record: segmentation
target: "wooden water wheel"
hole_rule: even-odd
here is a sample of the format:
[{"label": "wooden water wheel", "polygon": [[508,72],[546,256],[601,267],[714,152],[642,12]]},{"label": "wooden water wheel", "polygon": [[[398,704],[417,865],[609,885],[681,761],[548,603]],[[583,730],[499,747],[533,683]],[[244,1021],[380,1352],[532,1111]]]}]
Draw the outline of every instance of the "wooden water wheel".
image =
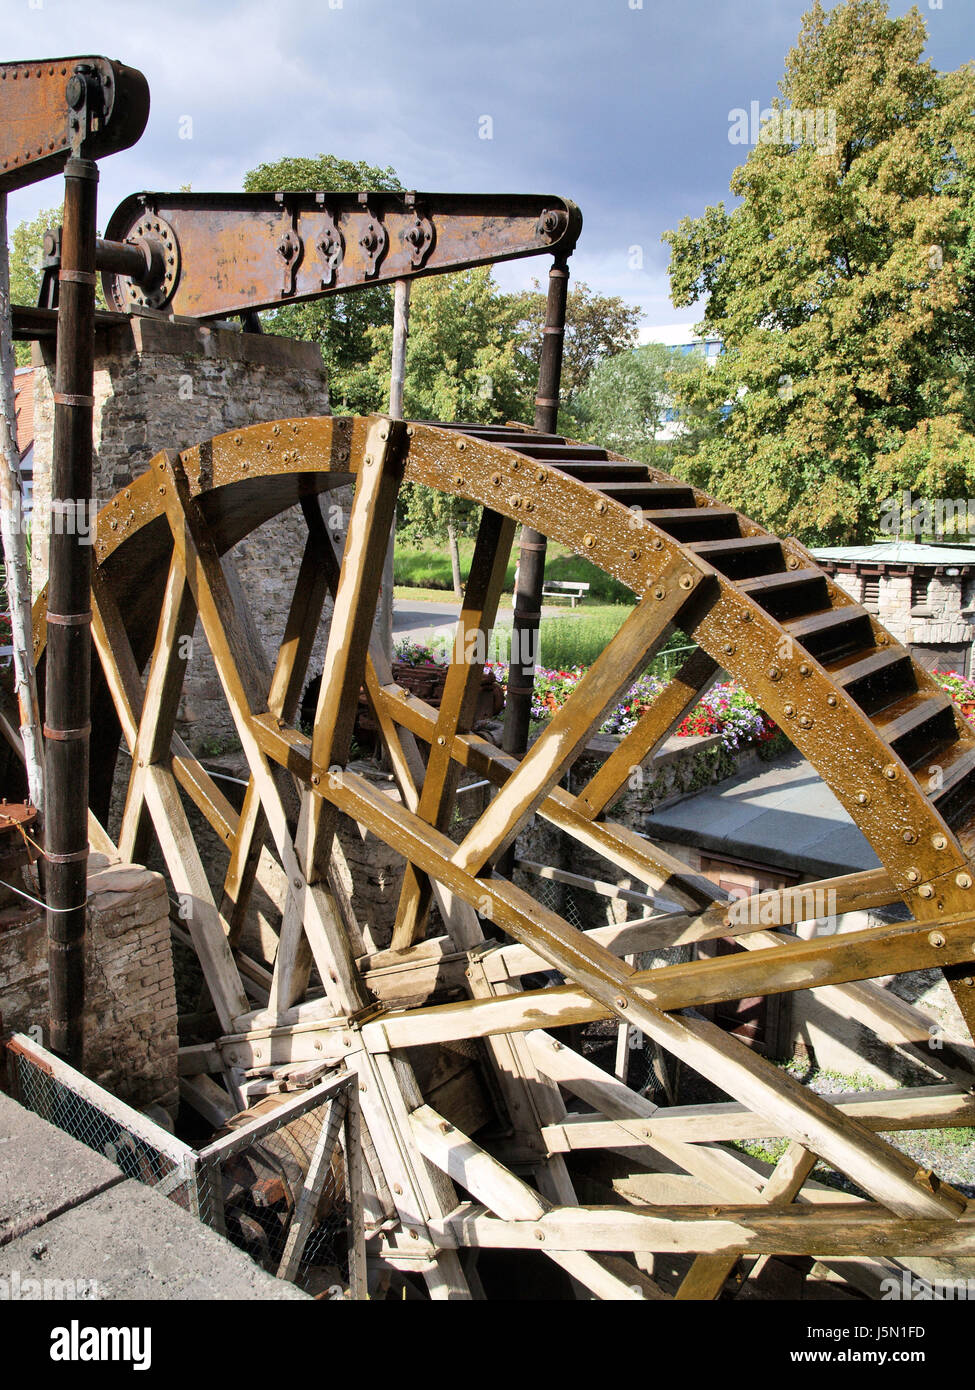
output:
[{"label": "wooden water wheel", "polygon": [[[95,556],[92,808],[104,819],[120,731],[133,756],[119,850],[132,858],[152,823],[176,891],[192,901],[186,921],[221,1025],[220,1039],[182,1052],[184,1073],[320,1061],[356,1069],[368,1138],[370,1251],[393,1267],[423,1274],[432,1297],[465,1298],[479,1291],[474,1253],[487,1248],[542,1252],[596,1298],[662,1298],[649,1255],[694,1255],[677,1297],[716,1298],[741,1254],[814,1255],[827,1262],[971,1255],[975,1225],[962,1195],[908,1157],[879,1132],[973,1123],[972,1074],[959,1054],[928,1049],[928,1019],[874,983],[876,977],[940,966],[971,1026],[975,945],[969,815],[975,801],[975,734],[912,658],[792,540],[781,540],[696,489],[605,451],[514,427],[440,427],[371,417],[290,419],[225,434],[180,454],[163,453],[101,512]],[[903,902],[912,920],[806,940],[792,932],[808,899],[785,890],[775,897],[775,930],[657,845],[604,818],[632,769],[661,744],[722,668],[748,688],[815,767],[878,853],[881,869],[810,886],[833,893],[837,913]],[[492,628],[515,527],[523,521],[631,587],[638,600],[627,620],[520,763],[470,731],[480,677],[475,636]],[[402,480],[421,482],[483,505],[456,651],[439,711],[395,685],[371,636],[384,553]],[[922,1067],[932,1083],[899,1091],[823,1098],[688,1008],[811,988],[833,1013],[857,1020]],[[661,899],[659,913],[639,923],[580,932],[491,867],[532,815],[540,817]],[[615,1015],[723,1090],[727,1104],[656,1108],[547,1030]],[[239,811],[173,731],[188,634],[199,616],[250,770]],[[233,546],[267,520],[295,506],[304,512],[308,535],[283,643],[269,671],[231,564]],[[331,856],[342,816],[396,848],[407,864],[391,949],[366,958]],[[560,785],[593,730],[677,625],[698,648],[593,777],[573,794]],[[431,1107],[409,1057],[477,1040],[500,1119],[469,1135]],[[564,1154],[585,1147],[623,1152],[637,1169],[685,1174],[686,1198],[589,1208],[579,1203]],[[243,987],[240,933],[266,841],[288,879],[264,1007],[254,1008]],[[347,765],[360,684],[365,684],[401,797],[388,797]],[[310,739],[293,725],[327,592],[335,596],[317,713]],[[733,935],[748,950],[638,972],[623,960],[636,953]],[[458,965],[468,999],[396,1008],[390,981],[435,976]],[[458,844],[445,833],[461,770],[491,781],[497,794]],[[354,483],[344,554],[337,558],[319,507],[324,493]],[[769,1176],[758,1174],[727,1141],[781,1135],[790,1143]],[[207,818],[227,852],[215,875],[192,838],[184,796]],[[808,1180],[818,1158],[847,1176],[856,1192],[815,1189]],[[522,988],[523,978],[551,968],[566,980],[556,988]],[[35,614],[38,658],[45,646],[43,595]],[[446,932],[425,936],[434,900]]]}]

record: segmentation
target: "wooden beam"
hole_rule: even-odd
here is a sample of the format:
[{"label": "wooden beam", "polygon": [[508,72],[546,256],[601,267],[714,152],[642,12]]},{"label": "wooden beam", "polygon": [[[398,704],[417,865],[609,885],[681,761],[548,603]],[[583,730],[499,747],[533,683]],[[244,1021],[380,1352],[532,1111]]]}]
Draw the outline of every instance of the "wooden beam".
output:
[{"label": "wooden beam", "polygon": [[[413,1112],[409,1119],[419,1149],[476,1198],[505,1219],[532,1222],[552,1209],[548,1202],[460,1131],[456,1129],[425,1104]],[[570,1252],[554,1252],[542,1244],[540,1248],[573,1277],[583,1283],[602,1299],[626,1300],[667,1299],[662,1290],[635,1266],[619,1259],[608,1260],[581,1250]]]},{"label": "wooden beam", "polygon": [[[487,508],[483,509],[463,603],[456,628],[452,660],[448,668],[438,717],[417,808],[418,816],[443,832],[447,829],[462,768],[451,757],[456,734],[470,732],[476,716],[483,670],[515,532],[514,522]],[[433,892],[429,878],[408,861],[406,867],[393,929],[392,949],[405,950],[424,934]]]},{"label": "wooden beam", "polygon": [[620,742],[576,798],[576,807],[581,814],[590,819],[601,813],[615,798],[626,784],[633,770],[651,757],[679,726],[685,715],[700,699],[717,677],[720,669],[717,662],[699,647],[683,664],[680,669],[658,694],[632,730]]},{"label": "wooden beam", "polygon": [[544,801],[602,721],[606,711],[631,682],[666,637],[673,621],[705,575],[681,557],[666,568],[657,586],[637,604],[605,649],[586,671],[568,701],[556,713],[499,792],[463,840],[453,856],[457,865],[474,874],[512,842],[533,811]]}]

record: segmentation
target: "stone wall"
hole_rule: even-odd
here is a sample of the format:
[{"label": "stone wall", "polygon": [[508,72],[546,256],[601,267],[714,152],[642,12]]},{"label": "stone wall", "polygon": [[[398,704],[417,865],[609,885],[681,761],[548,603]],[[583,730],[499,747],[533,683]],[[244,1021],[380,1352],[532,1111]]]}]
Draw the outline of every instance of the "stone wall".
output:
[{"label": "stone wall", "polygon": [[[102,506],[144,469],[160,448],[185,448],[232,429],[279,418],[329,413],[327,380],[319,349],[314,344],[150,316],[138,316],[97,334],[94,393],[95,501]],[[271,519],[232,552],[270,664],[276,657],[304,544],[305,526],[299,510]],[[197,752],[234,739],[233,725],[224,705],[212,661],[199,628],[187,670],[178,730]],[[50,467],[53,426],[53,349],[44,343],[35,346],[35,528],[33,536],[33,581],[35,595],[46,580],[48,549],[46,529],[50,503]],[[325,638],[321,637],[312,661],[320,660]]]},{"label": "stone wall", "polygon": [[[178,1103],[177,1050],[177,1009],[170,938],[169,901],[163,877],[136,866],[108,865],[103,856],[90,856],[83,1070],[88,1077],[139,1109],[155,1102],[174,1112]],[[48,1046],[48,937],[42,911],[21,905],[0,910],[0,1009],[4,1033],[27,1032]]]},{"label": "stone wall", "polygon": [[[971,581],[959,575],[929,572],[917,566],[917,575],[927,579],[927,594],[922,603],[912,601],[912,575],[891,573],[865,575],[859,572],[837,571],[833,576],[837,584],[875,615],[893,636],[912,649],[916,659],[923,665],[944,668],[944,660],[927,661],[925,649],[957,648],[959,657],[971,650],[975,637],[975,628],[962,610],[972,601]],[[878,601],[871,601],[866,592],[868,578],[878,582]],[[967,665],[972,669],[970,654]]]}]

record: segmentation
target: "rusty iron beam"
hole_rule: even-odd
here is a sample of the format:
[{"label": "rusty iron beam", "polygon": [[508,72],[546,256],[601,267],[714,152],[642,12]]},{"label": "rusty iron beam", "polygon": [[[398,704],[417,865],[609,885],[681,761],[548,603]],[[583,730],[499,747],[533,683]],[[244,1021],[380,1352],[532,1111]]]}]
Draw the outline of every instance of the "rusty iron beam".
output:
[{"label": "rusty iron beam", "polygon": [[134,145],[144,131],[149,111],[149,88],[143,73],[103,57],[69,57],[0,64],[0,189],[9,192],[62,172],[72,154],[91,159],[101,158]]},{"label": "rusty iron beam", "polygon": [[[358,288],[546,253],[565,257],[573,249],[583,221],[574,203],[556,196],[366,192],[341,194],[308,192],[275,194],[145,193],[131,195],[112,213],[99,254],[108,306],[119,311],[147,308],[204,319],[247,313]],[[147,268],[142,270],[132,249],[137,250]],[[127,261],[135,277],[119,268]]]}]

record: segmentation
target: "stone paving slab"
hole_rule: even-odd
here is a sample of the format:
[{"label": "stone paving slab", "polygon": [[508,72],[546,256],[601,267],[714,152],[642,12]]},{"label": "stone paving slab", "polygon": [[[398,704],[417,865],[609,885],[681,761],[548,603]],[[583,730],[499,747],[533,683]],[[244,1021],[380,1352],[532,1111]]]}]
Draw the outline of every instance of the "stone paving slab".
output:
[{"label": "stone paving slab", "polygon": [[123,1175],[116,1165],[68,1136],[0,1092],[0,1247],[20,1232],[46,1221],[59,1212],[86,1200],[122,1180]]},{"label": "stone paving slab", "polygon": [[309,1296],[290,1283],[274,1278],[221,1236],[174,1203],[131,1179],[91,1198],[0,1249],[0,1281],[49,1280],[82,1283],[82,1296],[104,1300],[309,1300]]},{"label": "stone paving slab", "polygon": [[[125,1178],[117,1166],[0,1092],[0,1297],[42,1297],[24,1288],[24,1280],[49,1280],[60,1289],[70,1280],[81,1298],[154,1300],[307,1299],[308,1295],[262,1270],[246,1254],[182,1208],[141,1183]],[[16,1283],[21,1292],[9,1293]]]},{"label": "stone paving slab", "polygon": [[647,822],[647,830],[654,839],[691,846],[720,859],[722,854],[823,877],[875,868],[879,861],[865,837],[815,770],[799,754],[789,754],[756,776],[736,778],[658,810]]}]

